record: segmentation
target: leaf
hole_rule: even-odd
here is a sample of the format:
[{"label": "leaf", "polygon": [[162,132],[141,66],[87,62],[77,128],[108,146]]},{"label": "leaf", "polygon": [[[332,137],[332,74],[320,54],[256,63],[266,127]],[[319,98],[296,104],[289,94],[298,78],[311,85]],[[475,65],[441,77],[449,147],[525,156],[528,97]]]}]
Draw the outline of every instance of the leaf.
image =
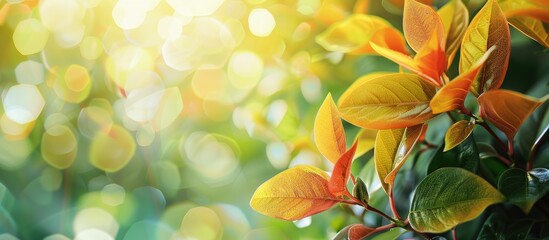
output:
[{"label": "leaf", "polygon": [[407,0],[404,2],[403,23],[403,30],[405,38],[412,49],[416,52],[420,52],[427,44],[430,39],[434,37],[438,44],[439,40],[443,50],[445,42],[441,41],[444,39],[444,27],[441,19],[434,9],[431,7],[413,0]]},{"label": "leaf", "polygon": [[363,155],[369,151],[373,149],[375,142],[375,138],[377,134],[377,130],[365,129],[361,129],[357,134],[354,141],[358,141],[358,144],[357,149],[355,153],[355,159]]},{"label": "leaf", "polygon": [[401,128],[421,124],[434,117],[429,106],[429,101],[435,93],[435,87],[421,80],[416,74],[396,73],[381,76],[370,80],[349,89],[343,94],[339,101],[339,109],[342,116],[345,120],[353,124],[364,128],[377,129],[388,129]]},{"label": "leaf", "polygon": [[389,230],[377,235],[370,240],[395,240],[399,238],[404,232],[405,234],[405,230],[401,228],[393,228]]},{"label": "leaf", "polygon": [[485,91],[497,89],[501,86],[507,70],[510,53],[510,34],[506,19],[496,0],[488,0],[484,6],[472,20],[464,35],[461,47],[459,69],[460,74],[468,71],[492,46],[496,46],[496,50],[490,56],[487,60],[484,67],[472,85],[471,91],[477,96]]},{"label": "leaf", "polygon": [[317,147],[321,154],[333,163],[335,164],[339,158],[346,150],[346,141],[345,132],[340,117],[340,115],[330,93],[328,94],[316,115],[314,127],[314,139]]},{"label": "leaf", "polygon": [[404,38],[401,33],[397,30],[388,22],[384,19],[373,15],[354,14],[343,21],[333,24],[324,32],[317,36],[316,42],[327,50],[347,53],[360,54],[373,54],[375,53],[370,46],[370,40],[380,45],[403,53],[407,53],[405,45]]},{"label": "leaf", "polygon": [[353,188],[353,196],[359,200],[363,203],[367,203],[369,200],[369,194],[367,188],[365,184],[362,180],[361,178],[357,178],[355,186]]},{"label": "leaf", "polygon": [[447,66],[446,61],[446,56],[443,48],[441,48],[439,44],[434,34],[425,47],[412,58],[412,57],[404,53],[398,52],[385,47],[380,46],[372,42],[371,47],[379,54],[389,59],[403,67],[417,74],[426,81],[438,87],[442,86],[442,82],[441,77]]},{"label": "leaf", "polygon": [[521,169],[513,168],[504,172],[501,176],[498,183],[498,189],[506,196],[509,201],[522,209],[525,214],[529,214],[530,210],[536,202],[549,192],[549,169],[537,168],[527,172]]},{"label": "leaf", "polygon": [[408,157],[420,136],[423,126],[421,125],[414,126],[402,129],[384,130],[380,130],[377,136],[374,151],[375,164],[378,176],[386,193],[389,193],[392,186],[393,186],[396,175]]},{"label": "leaf", "polygon": [[465,73],[461,74],[449,83],[443,87],[438,91],[430,102],[430,106],[434,114],[436,114],[451,111],[460,108],[464,106],[464,102],[469,91],[475,78],[485,62],[495,48],[491,47],[480,59],[478,59],[477,63],[473,65],[471,69]]},{"label": "leaf", "polygon": [[506,216],[500,213],[496,212],[496,213],[491,214],[485,222],[476,240],[504,240],[509,239],[518,240],[522,240],[526,239],[531,229],[534,222],[528,219],[518,220],[513,219],[512,221]]},{"label": "leaf", "polygon": [[356,140],[352,147],[347,151],[341,155],[335,166],[333,170],[332,175],[329,181],[328,188],[333,195],[338,196],[346,195],[348,192],[346,185],[350,176],[351,170],[352,160],[354,159],[354,155],[357,147],[357,143]]},{"label": "leaf", "polygon": [[329,192],[328,187],[328,175],[323,171],[314,167],[301,165],[286,170],[276,175],[258,187],[251,199],[250,205],[256,211],[265,215],[286,220],[297,220],[326,210],[342,200]]},{"label": "leaf", "polygon": [[428,175],[418,186],[412,200],[409,217],[411,226],[417,231],[439,233],[447,231],[462,223],[473,219],[477,217],[490,205],[504,201],[505,197],[486,181],[480,177],[466,170],[459,168],[442,168]]},{"label": "leaf", "polygon": [[479,172],[481,176],[482,176],[493,185],[497,185],[501,174],[509,168],[504,164],[496,157],[483,157],[481,156],[480,166],[480,170]]},{"label": "leaf", "polygon": [[428,167],[428,173],[432,173],[438,169],[446,167],[459,167],[468,170],[472,172],[477,172],[479,168],[480,162],[480,154],[473,135],[471,135],[463,141],[457,148],[454,148],[446,152],[443,152],[444,146],[440,146],[435,154],[434,154]]},{"label": "leaf", "polygon": [[[508,11],[513,10],[516,6],[520,6],[525,4],[531,7],[532,1],[527,1],[523,0],[519,1],[515,0],[508,0],[506,1],[501,1],[500,5],[502,9],[507,15],[507,19],[509,23],[518,30],[530,38],[547,48],[549,48],[549,26],[547,23],[543,23],[540,19],[537,19],[533,17],[516,15],[514,16],[509,16]],[[542,1],[535,3],[541,5]],[[547,6],[544,7],[547,8]]]},{"label": "leaf", "polygon": [[549,22],[549,5],[543,1],[521,0],[514,0],[512,1],[502,1],[501,6],[502,10],[505,14],[507,18],[519,17],[521,16],[525,17],[529,17],[546,22]]},{"label": "leaf", "polygon": [[453,124],[447,131],[445,137],[445,143],[444,152],[448,151],[448,150],[452,149],[462,143],[472,132],[475,126],[475,124],[476,123],[465,120],[461,120]]},{"label": "leaf", "polygon": [[437,12],[441,19],[443,24],[446,38],[445,46],[446,50],[446,54],[448,58],[448,65],[451,64],[457,50],[459,48],[465,32],[469,23],[469,13],[467,8],[461,0],[451,0],[441,8]]},{"label": "leaf", "polygon": [[333,240],[348,240],[349,230],[352,226],[356,225],[357,224],[353,224],[349,225],[340,230],[332,239]]},{"label": "leaf", "polygon": [[372,234],[373,233],[375,233],[375,228],[368,227],[364,225],[360,224],[354,224],[349,230],[349,240],[360,240]]},{"label": "leaf", "polygon": [[494,91],[489,91],[479,96],[478,100],[480,108],[480,113],[481,117],[485,118],[494,124],[499,129],[506,134],[507,138],[511,141],[526,118],[538,107],[542,104],[542,102],[519,93],[507,90],[492,90]]}]

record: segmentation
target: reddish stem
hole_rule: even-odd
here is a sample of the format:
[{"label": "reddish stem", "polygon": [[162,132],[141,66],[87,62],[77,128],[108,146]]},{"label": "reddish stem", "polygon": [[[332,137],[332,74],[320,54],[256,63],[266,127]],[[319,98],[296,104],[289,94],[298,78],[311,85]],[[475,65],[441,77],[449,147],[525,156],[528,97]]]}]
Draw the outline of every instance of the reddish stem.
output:
[{"label": "reddish stem", "polygon": [[393,214],[396,219],[400,220],[402,219],[397,210],[396,207],[394,200],[393,192],[392,187],[389,192],[389,197],[390,207]]},{"label": "reddish stem", "polygon": [[452,235],[454,240],[458,240],[457,237],[457,231],[455,227],[453,230],[452,228]]}]

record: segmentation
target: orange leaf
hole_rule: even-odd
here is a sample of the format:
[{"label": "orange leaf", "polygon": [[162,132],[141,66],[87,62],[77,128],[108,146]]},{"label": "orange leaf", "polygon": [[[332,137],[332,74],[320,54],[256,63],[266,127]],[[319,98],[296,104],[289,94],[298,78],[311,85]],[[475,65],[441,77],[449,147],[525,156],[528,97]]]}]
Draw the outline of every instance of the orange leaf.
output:
[{"label": "orange leaf", "polygon": [[440,43],[441,39],[437,39],[437,35],[435,34],[431,36],[431,37],[421,50],[415,55],[414,60],[417,64],[421,72],[428,77],[426,80],[429,80],[439,87],[444,83],[443,74],[446,70],[448,65],[447,61],[447,57],[445,51],[443,47]]},{"label": "orange leaf", "polygon": [[391,129],[400,128],[417,125],[425,122],[435,116],[432,112],[429,106],[429,102],[435,93],[435,87],[421,79],[420,77],[414,74],[402,73],[395,73],[380,76],[363,82],[358,85],[354,85],[343,94],[339,101],[339,111],[344,119],[353,124],[364,128],[375,129]]},{"label": "orange leaf", "polygon": [[[445,56],[443,51],[432,51],[425,49],[427,51],[418,53],[415,59],[409,56],[400,52],[395,51],[385,47],[380,46],[373,42],[369,43],[373,49],[379,54],[393,61],[403,67],[417,74],[423,79],[433,85],[438,87],[443,86],[440,80],[440,75],[444,70],[441,71],[439,70],[442,65],[445,70]],[[436,65],[436,68],[431,67]]]},{"label": "orange leaf", "polygon": [[475,123],[466,120],[462,120],[455,123],[449,128],[448,129],[445,136],[445,143],[444,152],[448,151],[462,143],[472,132],[474,128],[475,124]]},{"label": "orange leaf", "polygon": [[339,158],[346,150],[346,139],[344,129],[336,106],[332,98],[331,94],[328,94],[320,108],[315,119],[314,130],[314,139],[317,147],[322,155],[335,164]]},{"label": "orange leaf", "polygon": [[403,27],[405,38],[412,49],[416,52],[420,52],[421,50],[433,36],[441,45],[442,49],[444,49],[444,28],[443,24],[439,16],[433,8],[424,4],[418,2],[414,0],[406,0],[404,4],[403,23]]},{"label": "orange leaf", "polygon": [[[383,6],[390,12],[396,14],[402,14],[402,11],[404,7],[405,1],[406,0],[383,0]],[[434,0],[419,0],[417,1],[427,5],[433,5]]]},{"label": "orange leaf", "polygon": [[341,156],[334,167],[328,186],[329,191],[334,195],[339,196],[346,195],[348,192],[347,187],[347,183],[350,176],[352,163],[357,146],[357,142],[356,140],[352,147]]},{"label": "orange leaf", "polygon": [[445,32],[446,40],[445,44],[446,52],[448,59],[448,65],[451,64],[455,54],[460,45],[469,22],[469,13],[467,8],[461,0],[451,0],[440,9],[437,12],[441,19],[443,23]]},{"label": "orange leaf", "polygon": [[349,229],[349,231],[348,236],[349,240],[360,240],[366,237],[375,232],[376,229],[365,226],[361,224],[353,224]]},{"label": "orange leaf", "polygon": [[297,220],[326,210],[330,208],[335,204],[343,200],[331,194],[328,188],[328,175],[320,169],[314,167],[301,165],[286,170],[278,174],[261,185],[258,188],[252,197],[250,204],[252,208],[256,211],[269,216],[287,220]]},{"label": "orange leaf", "polygon": [[357,0],[354,5],[353,8],[353,13],[360,14],[364,14],[368,12],[368,9],[370,4],[370,0]]},{"label": "orange leaf", "polygon": [[504,79],[508,65],[510,53],[510,33],[507,21],[496,0],[488,0],[482,9],[476,15],[467,29],[463,38],[461,49],[461,55],[459,67],[460,74],[469,70],[485,53],[491,46],[496,46],[496,49],[487,60],[484,67],[477,78],[473,82],[471,90],[477,96],[483,92],[489,90],[498,89],[501,85]]},{"label": "orange leaf", "polygon": [[375,53],[370,45],[370,40],[380,45],[384,46],[399,52],[407,53],[405,45],[404,38],[401,33],[397,30],[388,22],[384,19],[373,15],[355,14],[342,21],[333,24],[324,32],[317,36],[316,42],[329,51],[334,51],[357,54],[371,54]]},{"label": "orange leaf", "polygon": [[491,47],[477,62],[468,72],[461,74],[449,83],[440,89],[433,98],[430,103],[430,106],[434,114],[437,114],[457,109],[463,106],[465,99],[474,80],[478,73],[481,69],[486,60],[495,47]]},{"label": "orange leaf", "polygon": [[511,141],[526,118],[538,107],[542,104],[542,102],[517,92],[506,90],[492,90],[494,91],[489,91],[479,96],[478,100],[480,107],[480,115],[494,124],[499,129],[506,134],[507,138]]},{"label": "orange leaf", "polygon": [[401,129],[383,130],[379,131],[376,140],[374,151],[375,164],[378,176],[385,191],[389,193],[398,172],[406,160],[421,135],[422,135],[423,125],[417,125],[410,127]]}]

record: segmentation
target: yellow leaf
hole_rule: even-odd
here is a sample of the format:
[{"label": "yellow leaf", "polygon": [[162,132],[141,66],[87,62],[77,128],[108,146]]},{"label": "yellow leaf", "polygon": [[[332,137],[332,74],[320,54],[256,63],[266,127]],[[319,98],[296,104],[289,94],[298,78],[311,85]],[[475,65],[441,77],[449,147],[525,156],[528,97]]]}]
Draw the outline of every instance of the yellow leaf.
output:
[{"label": "yellow leaf", "polygon": [[448,151],[462,143],[472,132],[474,128],[475,125],[476,124],[466,120],[462,120],[455,123],[449,128],[448,129],[445,136],[445,145],[444,152]]},{"label": "yellow leaf", "polygon": [[487,60],[484,67],[477,77],[473,82],[471,90],[477,96],[483,92],[489,90],[498,89],[501,85],[504,79],[508,65],[510,53],[510,34],[506,19],[496,0],[488,0],[482,9],[476,15],[467,29],[463,38],[460,55],[461,55],[459,66],[460,74],[469,70],[485,53],[491,46],[496,46],[496,49]]},{"label": "yellow leaf", "polygon": [[429,102],[435,93],[435,87],[424,81],[418,76],[414,74],[402,73],[394,73],[385,75],[365,81],[361,84],[347,90],[340,99],[339,104],[339,109],[342,117],[347,121],[353,124],[364,128],[375,129],[389,129],[402,128],[417,125],[425,122],[435,116],[432,112],[429,106]]},{"label": "yellow leaf", "polygon": [[335,164],[339,158],[346,150],[346,139],[344,129],[336,106],[332,98],[331,94],[328,94],[320,108],[315,119],[314,128],[314,138],[316,146],[322,155]]},{"label": "yellow leaf", "polygon": [[440,9],[437,12],[441,19],[443,23],[446,39],[445,45],[446,49],[446,53],[448,58],[448,68],[451,63],[459,47],[466,29],[468,25],[469,21],[469,13],[467,8],[461,0],[452,0],[446,4]]},{"label": "yellow leaf", "polygon": [[402,34],[391,26],[391,24],[382,18],[372,15],[354,14],[348,18],[332,25],[325,31],[316,38],[317,43],[329,51],[334,51],[357,54],[371,54],[375,53],[370,45],[370,41],[374,41],[376,44],[387,47],[396,51],[406,53],[405,43]]},{"label": "yellow leaf", "polygon": [[375,72],[365,75],[361,76],[360,78],[353,82],[341,96],[339,100],[338,105],[341,103],[341,99],[346,99],[352,91],[353,92],[355,91],[352,89],[355,89],[363,84],[368,81],[372,79],[377,78],[381,76],[392,74],[393,73],[387,72]]},{"label": "yellow leaf", "polygon": [[261,185],[258,188],[252,197],[250,204],[252,208],[256,211],[269,216],[287,220],[297,220],[326,210],[343,199],[335,196],[328,191],[328,175],[320,169],[314,167],[301,165],[286,170],[278,174]]},{"label": "yellow leaf", "polygon": [[[431,51],[427,49],[417,54],[415,59],[407,55],[378,45],[374,43],[371,43],[371,47],[379,54],[393,61],[403,67],[417,74],[423,79],[431,84],[438,87],[442,86],[440,79],[440,75],[445,70],[439,71],[441,65],[444,70],[447,64],[441,61],[437,63],[438,60],[443,60],[444,56],[444,51]],[[434,65],[437,68],[433,68]]]},{"label": "yellow leaf", "polygon": [[370,6],[370,0],[357,0],[354,5],[353,8],[353,13],[358,14],[364,14],[368,12],[369,4]]},{"label": "yellow leaf", "polygon": [[418,125],[401,129],[382,130],[378,132],[376,139],[374,151],[375,164],[378,176],[386,193],[389,193],[398,172],[406,160],[422,133],[423,125]]},{"label": "yellow leaf", "polygon": [[491,122],[499,129],[506,134],[507,138],[511,141],[526,118],[538,107],[542,104],[542,102],[517,92],[506,90],[492,90],[494,91],[489,91],[479,96],[478,100],[480,107],[480,115]]},{"label": "yellow leaf", "polygon": [[357,134],[354,140],[358,142],[358,144],[357,149],[355,155],[355,159],[361,156],[366,153],[372,149],[373,149],[375,142],[375,138],[377,134],[377,130],[365,129],[361,129]]},{"label": "yellow leaf", "polygon": [[348,180],[350,176],[352,164],[357,146],[356,140],[353,146],[349,150],[342,154],[334,167],[331,177],[329,181],[328,188],[331,193],[337,196],[342,196],[348,194],[347,185]]},{"label": "yellow leaf", "polygon": [[439,16],[433,8],[424,4],[418,2],[414,0],[406,0],[404,4],[403,23],[403,27],[405,38],[412,49],[416,52],[420,52],[422,48],[426,45],[429,40],[433,35],[436,40],[440,42],[442,48],[444,49],[444,27],[442,22]]},{"label": "yellow leaf", "polygon": [[[519,1],[515,0],[508,0],[506,1],[501,1],[500,5],[507,17],[508,22],[514,27],[525,35],[539,43],[544,47],[549,48],[549,24],[542,22],[543,17],[537,18],[528,16],[526,13],[525,16],[519,15],[520,11],[513,13],[513,9],[525,6],[536,7],[549,11],[547,3],[544,4],[542,0],[538,1],[529,1],[523,0]],[[549,13],[547,13],[542,15],[549,18]]]},{"label": "yellow leaf", "polygon": [[502,10],[507,18],[524,16],[522,17],[529,17],[546,22],[549,22],[549,5],[547,1],[537,0],[506,0],[500,1],[500,5]]},{"label": "yellow leaf", "polygon": [[[382,3],[385,8],[390,12],[396,14],[402,14],[402,11],[404,7],[405,1],[406,0],[383,0]],[[417,1],[427,5],[433,5],[434,0],[419,0]]]},{"label": "yellow leaf", "polygon": [[433,98],[430,103],[430,106],[434,114],[436,114],[454,110],[459,108],[463,106],[466,97],[468,92],[471,87],[472,83],[485,62],[490,54],[494,51],[495,47],[491,47],[477,62],[468,72],[461,74],[449,83],[440,89]]}]

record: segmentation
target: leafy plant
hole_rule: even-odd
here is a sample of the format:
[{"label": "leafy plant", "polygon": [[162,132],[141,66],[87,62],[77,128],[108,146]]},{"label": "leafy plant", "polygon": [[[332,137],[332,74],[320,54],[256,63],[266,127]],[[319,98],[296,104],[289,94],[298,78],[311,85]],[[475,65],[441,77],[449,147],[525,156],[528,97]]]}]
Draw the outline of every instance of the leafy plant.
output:
[{"label": "leafy plant", "polygon": [[[373,54],[380,55],[398,64],[402,71],[396,73],[376,72],[360,77],[339,97],[337,105],[329,93],[316,115],[314,130],[314,139],[319,152],[334,165],[331,175],[316,167],[302,165],[291,168],[275,176],[259,187],[251,200],[251,207],[262,214],[287,220],[297,220],[326,210],[338,203],[361,207],[363,212],[357,215],[360,222],[343,227],[335,239],[360,239],[383,232],[394,233],[391,229],[404,229],[426,238],[431,238],[452,230],[456,239],[456,226],[477,218],[482,214],[501,214],[514,205],[523,211],[520,219],[488,217],[478,239],[543,237],[539,227],[548,222],[547,207],[536,203],[549,193],[549,170],[541,167],[533,168],[538,148],[543,142],[548,126],[543,126],[527,151],[519,154],[515,151],[516,135],[532,113],[546,101],[547,97],[537,99],[514,91],[500,89],[506,76],[511,50],[511,36],[507,22],[548,49],[547,26],[549,6],[546,2],[533,0],[513,1],[488,0],[469,23],[469,10],[461,0],[451,0],[438,9],[415,0],[405,0],[403,4],[403,34],[383,18],[373,15],[355,14],[340,22],[335,23],[317,38],[317,42],[327,50],[355,54]],[[375,205],[376,199],[382,197],[365,173],[375,166],[375,172],[388,201],[391,216]],[[409,174],[421,182],[415,187],[409,209],[399,209],[396,202],[408,202],[404,191],[397,195],[396,190],[412,187],[406,182],[398,181]],[[374,164],[364,164],[357,177],[352,171],[353,161],[369,151],[373,153]],[[341,118],[361,129],[351,147],[347,148],[347,136]],[[442,135],[444,130],[434,118],[448,118],[452,125],[445,129],[445,137],[429,139],[426,135]],[[365,220],[365,213],[372,213],[384,219],[385,225],[373,226]],[[459,49],[459,74],[452,76],[450,69]],[[476,136],[488,134],[492,140],[487,143],[476,141]],[[516,226],[516,232],[505,232],[508,226]],[[422,161],[427,153],[433,154],[429,162]],[[494,127],[503,132],[504,138],[494,131]],[[354,186],[349,192],[349,179]],[[392,238],[397,238],[403,231],[399,231]],[[500,207],[487,208],[496,204]]]}]

